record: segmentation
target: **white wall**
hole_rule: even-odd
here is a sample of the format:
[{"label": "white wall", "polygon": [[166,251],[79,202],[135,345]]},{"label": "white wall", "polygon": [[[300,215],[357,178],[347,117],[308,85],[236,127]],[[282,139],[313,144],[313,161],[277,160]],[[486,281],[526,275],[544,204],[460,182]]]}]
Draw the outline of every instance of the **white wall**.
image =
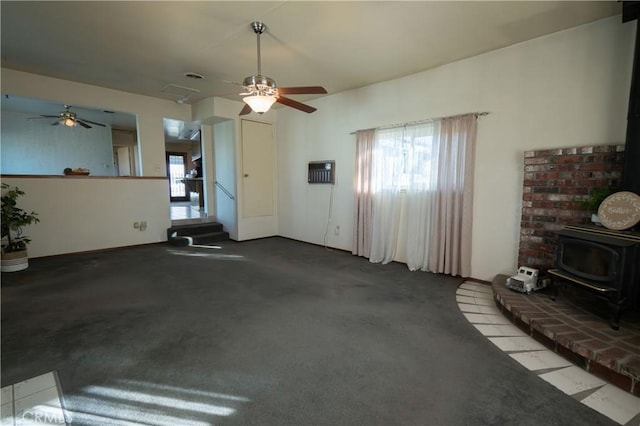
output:
[{"label": "white wall", "polygon": [[65,168],[82,168],[89,169],[92,175],[110,176],[114,174],[113,150],[111,132],[111,127],[94,126],[90,128],[85,128],[81,126],[69,127],[63,125],[51,126],[55,119],[30,119],[34,115],[12,111],[2,110],[1,140],[1,173],[6,174],[37,174],[62,175]]},{"label": "white wall", "polygon": [[519,234],[524,150],[616,143],[624,142],[635,29],[635,23],[620,24],[620,16],[611,18],[515,45],[407,77],[319,99],[310,103],[319,109],[310,116],[288,108],[278,109],[279,229],[280,235],[322,245],[328,214],[329,188],[307,185],[306,180],[306,163],[312,160],[336,160],[337,182],[334,189],[331,232],[337,224],[341,229],[339,237],[328,232],[328,246],[351,250],[353,211],[353,179],[355,155],[355,130],[436,117],[487,110],[491,114],[479,120],[476,157],[472,263],[472,277],[489,280],[499,273],[512,273],[516,268]]},{"label": "white wall", "polygon": [[[45,178],[14,178],[4,176],[2,182],[13,186],[17,186],[26,193],[19,200],[19,206],[26,211],[34,211],[39,214],[40,223],[34,224],[24,228],[23,233],[32,239],[28,247],[29,257],[37,257],[95,250],[109,248],[166,241],[166,230],[170,225],[168,205],[166,201],[168,190],[168,180],[162,179],[57,177]],[[137,221],[147,221],[147,228],[144,232],[134,229],[132,223]]]},{"label": "white wall", "polygon": [[215,157],[213,135],[213,129],[211,125],[201,125],[201,142],[197,145],[200,150],[200,157],[202,161],[204,194],[200,195],[204,197],[204,205],[207,216],[211,217],[215,217],[215,213],[217,209],[215,197],[215,187],[214,183],[215,169]]},{"label": "white wall", "polygon": [[223,122],[213,125],[213,137],[215,156],[215,175],[214,182],[218,181],[229,194],[218,187],[214,187],[216,203],[216,220],[223,224],[225,231],[229,232],[230,238],[236,240],[238,239],[237,223],[236,175],[235,158],[235,120],[228,120]]}]

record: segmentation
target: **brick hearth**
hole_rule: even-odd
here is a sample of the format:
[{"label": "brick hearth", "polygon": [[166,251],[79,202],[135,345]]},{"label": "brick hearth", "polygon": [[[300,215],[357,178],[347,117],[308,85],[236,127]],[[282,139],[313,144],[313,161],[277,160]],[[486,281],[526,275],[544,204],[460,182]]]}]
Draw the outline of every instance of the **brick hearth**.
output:
[{"label": "brick hearth", "polygon": [[636,396],[640,396],[640,314],[632,312],[622,316],[619,331],[611,330],[608,319],[597,315],[594,311],[575,304],[569,295],[561,294],[554,302],[545,292],[535,293],[528,295],[515,292],[505,287],[506,275],[498,275],[493,281],[492,286],[496,304],[506,317],[526,333],[539,341],[548,348],[571,361],[578,366]]}]

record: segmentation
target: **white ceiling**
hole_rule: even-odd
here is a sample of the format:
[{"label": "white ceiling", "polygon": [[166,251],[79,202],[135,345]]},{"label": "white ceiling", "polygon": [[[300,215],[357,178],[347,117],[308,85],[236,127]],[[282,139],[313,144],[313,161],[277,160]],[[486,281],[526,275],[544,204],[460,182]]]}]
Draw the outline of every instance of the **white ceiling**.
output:
[{"label": "white ceiling", "polygon": [[[486,2],[432,1],[391,2],[341,1],[220,2],[118,1],[4,1],[0,2],[2,67],[55,77],[155,97],[190,103],[213,96],[222,96],[238,100],[241,87],[227,82],[240,82],[247,76],[257,73],[256,37],[249,25],[257,19],[267,24],[267,31],[261,38],[262,74],[271,77],[282,87],[320,85],[332,94],[407,75],[620,13],[621,7],[617,1]],[[37,114],[57,114],[62,108],[62,104],[3,96],[2,108]],[[76,106],[74,110],[82,117],[121,128],[135,128],[135,117],[129,114],[106,114],[99,110],[85,109]],[[166,141],[185,140],[199,128],[199,123],[174,123],[165,120]],[[184,76],[189,72],[201,74],[205,79],[195,81]],[[304,102],[319,95],[292,95],[296,100]]]},{"label": "white ceiling", "polygon": [[[112,1],[103,2],[87,1],[55,2],[1,1],[1,54],[4,67],[156,97],[177,100],[180,96],[161,91],[170,83],[198,90],[187,99],[187,103],[213,96],[228,96],[235,100],[240,88],[224,81],[241,82],[243,78],[256,73],[256,37],[250,28],[251,21],[261,20],[268,26],[262,38],[262,73],[276,80],[279,87],[321,85],[331,94],[407,75],[620,13],[621,5],[615,1],[486,2],[428,1],[399,2],[337,1],[226,2],[210,1],[188,2],[151,1],[132,2]],[[199,81],[184,77],[185,72],[201,73],[205,78]],[[291,96],[301,102],[314,96]]]}]

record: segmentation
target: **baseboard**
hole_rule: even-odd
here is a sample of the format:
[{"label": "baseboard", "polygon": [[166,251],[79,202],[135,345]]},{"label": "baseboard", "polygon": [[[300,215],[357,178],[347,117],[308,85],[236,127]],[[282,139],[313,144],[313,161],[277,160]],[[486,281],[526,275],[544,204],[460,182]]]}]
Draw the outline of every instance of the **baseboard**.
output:
[{"label": "baseboard", "polygon": [[96,253],[102,253],[112,251],[120,250],[130,248],[140,247],[156,245],[163,245],[167,244],[167,240],[163,241],[131,245],[114,247],[98,249],[82,251],[64,253],[52,255],[33,257],[30,256],[30,259],[46,259],[60,257],[60,256],[77,255]]}]

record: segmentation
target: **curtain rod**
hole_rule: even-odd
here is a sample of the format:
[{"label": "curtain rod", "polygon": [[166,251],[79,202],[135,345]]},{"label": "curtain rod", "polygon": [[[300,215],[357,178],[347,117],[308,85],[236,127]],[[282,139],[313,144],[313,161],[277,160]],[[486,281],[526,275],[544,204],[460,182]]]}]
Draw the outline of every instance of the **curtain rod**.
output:
[{"label": "curtain rod", "polygon": [[[462,114],[452,115],[454,116],[439,117],[420,120],[408,122],[400,124],[395,124],[382,126],[366,129],[362,129],[358,130],[358,131],[365,130],[380,130],[385,129],[398,128],[407,126],[412,125],[423,124],[443,119],[459,117],[467,115],[474,115],[478,117],[489,115],[491,113],[484,111],[486,112],[478,112]],[[358,132],[354,131],[349,134],[353,135]]]}]

